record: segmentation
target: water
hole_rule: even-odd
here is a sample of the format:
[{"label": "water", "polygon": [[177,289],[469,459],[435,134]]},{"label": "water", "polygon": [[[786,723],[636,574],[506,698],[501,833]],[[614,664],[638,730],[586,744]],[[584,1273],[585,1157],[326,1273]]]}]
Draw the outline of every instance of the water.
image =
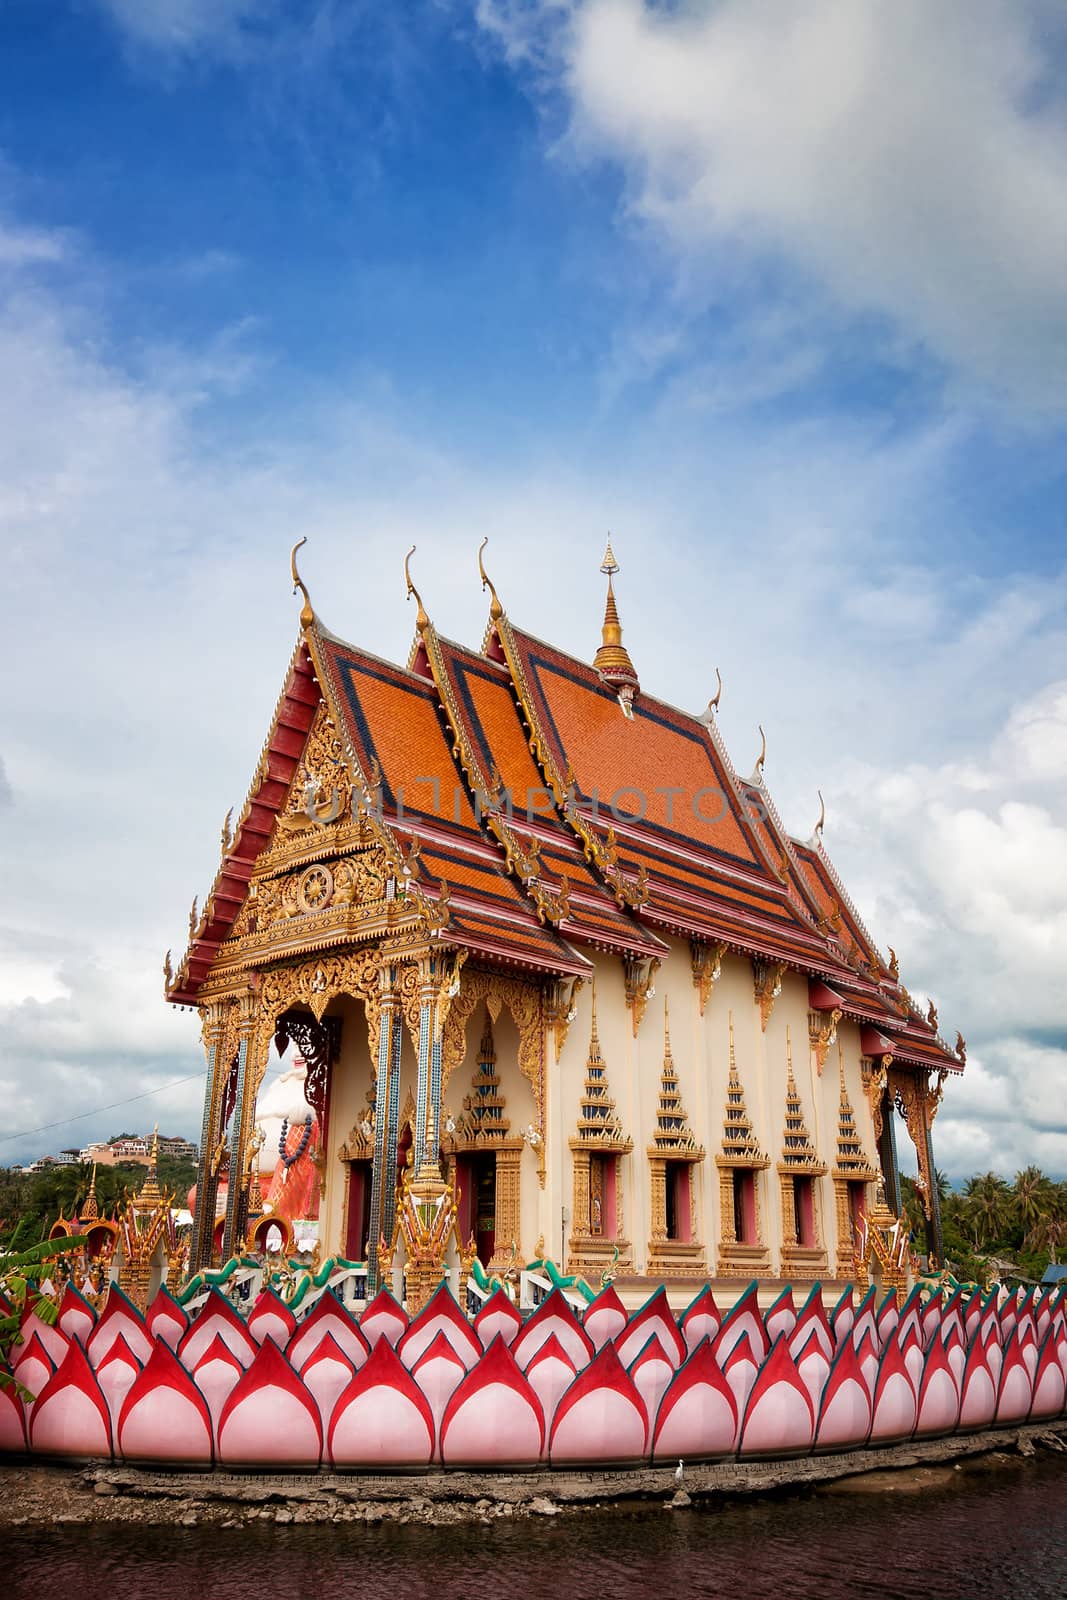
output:
[{"label": "water", "polygon": [[347,1525],[173,1529],[121,1524],[55,1527],[45,1534],[6,1529],[0,1590],[6,1600],[55,1595],[77,1600],[217,1600],[311,1600],[321,1594],[335,1600],[493,1600],[511,1594],[572,1600],[670,1600],[712,1596],[804,1600],[906,1600],[1062,1600],[1067,1593],[1067,1460],[1047,1460],[959,1473],[949,1487],[933,1491],[794,1496],[704,1510],[602,1513],[454,1528]]}]

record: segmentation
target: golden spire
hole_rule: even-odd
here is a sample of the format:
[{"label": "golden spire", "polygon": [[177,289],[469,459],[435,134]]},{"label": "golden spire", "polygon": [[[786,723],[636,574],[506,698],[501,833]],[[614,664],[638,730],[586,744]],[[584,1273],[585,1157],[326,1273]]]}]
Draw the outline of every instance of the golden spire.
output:
[{"label": "golden spire", "polygon": [[478,555],[479,570],[483,590],[488,588],[491,595],[490,617],[493,622],[498,621],[504,614],[504,609],[498,597],[495,587],[485,571],[482,552],[489,541],[486,535],[479,548]]},{"label": "golden spire", "polygon": [[707,713],[717,712],[721,701],[721,697],[723,690],[723,682],[720,670],[716,667],[717,690],[714,696],[709,700],[707,708]]},{"label": "golden spire", "polygon": [[593,666],[607,684],[619,692],[628,691],[631,696],[639,686],[637,675],[627,651],[622,642],[622,630],[613,589],[612,578],[620,569],[614,555],[609,536],[600,570],[607,576],[608,582],[604,621],[602,627],[602,642],[594,657]]},{"label": "golden spire", "polygon": [[689,1124],[672,1055],[669,1028],[669,1006],[666,995],[664,1001],[664,1053],[657,1118],[649,1153],[661,1155],[665,1153],[698,1153],[698,1148]]},{"label": "golden spire", "polygon": [[821,839],[825,825],[826,813],[825,802],[821,790],[816,790],[820,801],[820,814],[814,829],[813,838]]},{"label": "golden spire", "polygon": [[785,1127],[783,1142],[783,1164],[792,1167],[811,1169],[819,1168],[819,1159],[812,1143],[806,1124],[793,1070],[790,1029],[787,1024],[786,1035],[787,1061],[787,1081]]},{"label": "golden spire", "polygon": [[619,1150],[630,1150],[633,1142],[625,1135],[618,1116],[614,1099],[610,1096],[606,1066],[601,1051],[597,1028],[596,1003],[596,987],[594,982],[592,990],[592,1007],[590,1040],[584,1089],[580,1104],[577,1133],[578,1142]]},{"label": "golden spire", "polygon": [[416,627],[419,634],[423,635],[429,625],[429,619],[418,591],[413,583],[410,573],[410,557],[415,551],[417,547],[413,545],[405,558],[405,576],[407,587],[407,597],[414,595],[418,604],[418,611],[416,621]]},{"label": "golden spire", "polygon": [[764,1166],[768,1164],[754,1132],[747,1110],[743,1087],[737,1070],[732,1009],[728,1014],[729,1038],[729,1068],[721,1159],[737,1165]]},{"label": "golden spire", "polygon": [[97,1165],[94,1161],[92,1168],[90,1187],[81,1211],[81,1220],[86,1221],[94,1221],[99,1219],[99,1213],[96,1194],[96,1185]]},{"label": "golden spire", "polygon": [[161,1206],[163,1196],[159,1186],[157,1171],[158,1155],[158,1123],[154,1129],[146,1177],[134,1203],[137,1210],[153,1210]]},{"label": "golden spire", "polygon": [[303,597],[303,604],[300,615],[300,624],[302,629],[308,629],[314,622],[314,613],[310,600],[308,589],[299,574],[296,561],[297,551],[308,541],[305,535],[294,546],[291,552],[291,571],[294,595],[299,589]]},{"label": "golden spire", "polygon": [[843,1051],[839,1037],[838,1042],[839,1072],[839,1116],[836,1163],[837,1171],[848,1176],[870,1181],[877,1175],[867,1160],[856,1124],[846,1085]]}]

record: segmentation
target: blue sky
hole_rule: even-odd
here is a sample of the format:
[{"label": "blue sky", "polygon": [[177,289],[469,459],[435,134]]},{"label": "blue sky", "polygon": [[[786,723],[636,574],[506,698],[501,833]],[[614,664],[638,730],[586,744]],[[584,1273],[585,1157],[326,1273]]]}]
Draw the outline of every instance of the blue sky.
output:
[{"label": "blue sky", "polygon": [[[307,533],[306,574],[327,624],[396,660],[408,647],[401,557],[416,541],[421,588],[439,627],[477,641],[484,619],[473,553],[489,532],[494,575],[516,620],[583,654],[595,648],[603,532],[615,534],[626,639],[650,690],[700,707],[724,670],[723,726],[739,768],[756,757],[758,721],[769,730],[768,778],[791,827],[806,835],[826,791],[829,845],[879,939],[898,948],[910,988],[937,996],[944,1024],[969,1036],[972,1066],[938,1121],[943,1162],[957,1173],[1034,1158],[1067,1173],[1067,886],[1065,568],[1067,485],[1067,17],[1055,0],[834,0],[650,4],[650,0],[304,0],[6,0],[0,20],[0,508],[14,669],[0,717],[1,1077],[16,1130],[44,1123],[39,1099],[85,1109],[198,1070],[196,1032],[158,1004],[161,951],[182,945],[183,907],[211,881],[221,816],[246,790],[296,625],[285,576],[288,545]],[[144,1103],[191,1132],[198,1122],[196,1085]],[[8,1160],[60,1142],[42,1135],[0,1147]],[[112,1132],[110,1114],[71,1133]]]}]

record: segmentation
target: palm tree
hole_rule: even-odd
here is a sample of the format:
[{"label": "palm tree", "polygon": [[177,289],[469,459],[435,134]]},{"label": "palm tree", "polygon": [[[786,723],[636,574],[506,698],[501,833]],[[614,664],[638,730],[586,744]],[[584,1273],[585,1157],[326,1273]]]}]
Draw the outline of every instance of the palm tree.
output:
[{"label": "palm tree", "polygon": [[1067,1238],[1067,1221],[1063,1217],[1045,1213],[1037,1218],[1024,1238],[1023,1247],[1028,1254],[1039,1255],[1047,1253],[1051,1264],[1057,1264],[1057,1255]]},{"label": "palm tree", "polygon": [[968,1224],[976,1249],[1000,1239],[1010,1214],[1011,1191],[1005,1180],[990,1170],[984,1175],[968,1180],[965,1190],[966,1212]]},{"label": "palm tree", "polygon": [[1012,1209],[1015,1219],[1024,1232],[1028,1232],[1042,1217],[1051,1215],[1055,1198],[1053,1186],[1045,1174],[1034,1165],[1029,1165],[1016,1174],[1012,1194]]}]

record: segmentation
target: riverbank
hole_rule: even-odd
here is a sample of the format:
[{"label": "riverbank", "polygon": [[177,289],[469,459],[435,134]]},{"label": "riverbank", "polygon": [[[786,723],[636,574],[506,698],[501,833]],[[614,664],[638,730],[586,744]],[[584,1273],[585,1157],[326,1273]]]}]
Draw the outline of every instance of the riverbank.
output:
[{"label": "riverbank", "polygon": [[0,1528],[125,1522],[162,1526],[242,1526],[253,1523],[314,1524],[346,1522],[451,1525],[619,1509],[708,1507],[730,1500],[816,1489],[838,1494],[906,1494],[946,1485],[959,1471],[995,1469],[998,1464],[1046,1453],[1067,1454],[1067,1422],[1059,1421],[838,1454],[785,1460],[684,1465],[680,1487],[673,1468],[517,1473],[438,1473],[394,1475],[183,1473],[98,1464],[80,1466],[11,1461],[0,1465]]}]

